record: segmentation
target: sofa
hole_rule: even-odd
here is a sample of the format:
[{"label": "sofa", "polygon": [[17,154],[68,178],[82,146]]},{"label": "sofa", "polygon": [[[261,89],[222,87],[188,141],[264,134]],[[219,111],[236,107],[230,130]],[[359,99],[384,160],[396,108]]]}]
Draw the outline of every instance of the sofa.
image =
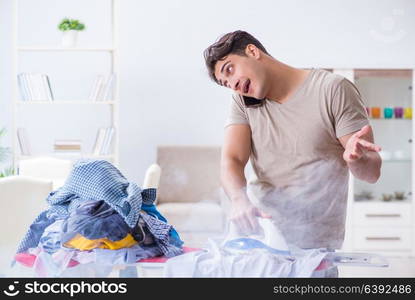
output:
[{"label": "sofa", "polygon": [[9,266],[15,252],[18,244],[32,222],[47,206],[45,199],[53,189],[52,181],[22,176],[8,176],[10,177],[0,178],[0,210],[2,213],[0,220],[1,235],[0,244],[0,276],[4,276]]}]

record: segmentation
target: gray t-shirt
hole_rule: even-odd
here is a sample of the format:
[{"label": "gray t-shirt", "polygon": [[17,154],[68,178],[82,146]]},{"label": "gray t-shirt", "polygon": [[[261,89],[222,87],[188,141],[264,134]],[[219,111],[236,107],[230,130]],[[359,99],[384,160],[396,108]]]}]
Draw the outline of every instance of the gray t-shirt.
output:
[{"label": "gray t-shirt", "polygon": [[341,248],[344,239],[349,175],[348,167],[342,156],[344,150],[338,138],[359,130],[369,123],[367,114],[359,92],[353,83],[341,76],[319,69],[312,69],[305,80],[297,89],[293,96],[283,103],[265,99],[260,106],[246,106],[241,96],[236,93],[233,97],[230,115],[226,125],[239,124],[249,124],[252,135],[252,146],[250,160],[257,179],[249,181],[248,188],[251,200],[267,213],[271,214],[288,242],[303,248],[311,248],[326,247],[336,249]]}]

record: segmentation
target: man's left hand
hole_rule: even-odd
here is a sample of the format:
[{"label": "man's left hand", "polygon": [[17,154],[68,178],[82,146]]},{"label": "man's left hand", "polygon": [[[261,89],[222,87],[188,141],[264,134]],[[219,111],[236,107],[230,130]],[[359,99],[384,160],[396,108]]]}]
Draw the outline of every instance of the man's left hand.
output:
[{"label": "man's left hand", "polygon": [[377,152],[381,151],[381,147],[375,144],[370,142],[365,138],[368,136],[373,136],[372,129],[370,125],[366,125],[360,130],[353,134],[347,141],[343,155],[344,160],[348,163],[352,163],[364,157],[367,152]]}]

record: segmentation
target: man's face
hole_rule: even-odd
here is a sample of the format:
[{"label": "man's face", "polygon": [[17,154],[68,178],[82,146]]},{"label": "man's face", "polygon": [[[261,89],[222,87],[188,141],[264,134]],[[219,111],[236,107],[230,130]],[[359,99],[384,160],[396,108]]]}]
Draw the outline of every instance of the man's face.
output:
[{"label": "man's face", "polygon": [[235,54],[230,54],[223,59],[217,62],[215,66],[215,75],[217,80],[220,85],[233,89],[239,94],[243,96],[253,97],[259,99],[265,98],[266,91],[265,90],[266,83],[265,78],[265,73],[261,62],[252,55],[243,56]]}]

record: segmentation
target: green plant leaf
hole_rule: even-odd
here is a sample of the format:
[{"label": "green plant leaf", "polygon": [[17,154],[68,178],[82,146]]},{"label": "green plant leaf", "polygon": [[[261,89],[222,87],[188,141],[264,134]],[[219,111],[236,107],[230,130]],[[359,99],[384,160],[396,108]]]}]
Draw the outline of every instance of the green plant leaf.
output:
[{"label": "green plant leaf", "polygon": [[83,30],[85,27],[85,25],[79,21],[80,20],[74,19],[65,18],[59,23],[58,28],[58,29],[62,31],[73,30]]}]

